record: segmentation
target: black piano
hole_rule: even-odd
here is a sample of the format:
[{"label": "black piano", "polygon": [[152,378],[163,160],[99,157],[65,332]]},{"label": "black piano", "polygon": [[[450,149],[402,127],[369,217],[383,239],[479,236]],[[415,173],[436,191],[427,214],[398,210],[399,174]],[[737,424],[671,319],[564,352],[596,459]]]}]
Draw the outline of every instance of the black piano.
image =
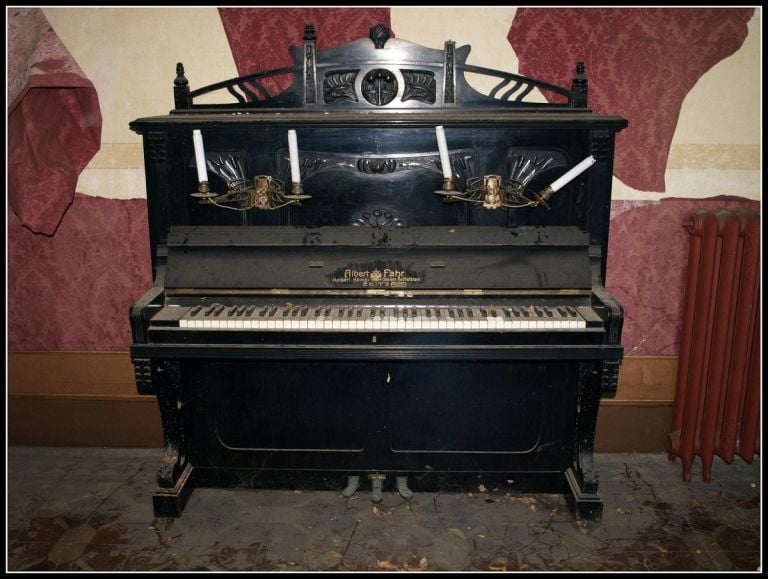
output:
[{"label": "black piano", "polygon": [[[498,480],[506,489],[566,493],[578,516],[598,519],[602,509],[592,451],[600,398],[614,396],[621,359],[622,308],[604,289],[615,134],[628,124],[621,116],[596,116],[587,107],[588,84],[582,63],[576,63],[572,88],[467,64],[470,47],[447,42],[440,51],[390,37],[385,26],[372,27],[370,37],[317,53],[315,28],[306,26],[302,46],[291,47],[294,66],[259,72],[191,91],[181,63],[174,82],[175,108],[168,115],[137,119],[129,126],[143,136],[154,286],[130,308],[137,391],[158,396],[166,448],[154,500],[155,516],[179,516],[195,486],[336,489],[346,498],[357,492],[381,502],[383,493],[396,492],[408,500],[416,491],[472,488]],[[494,78],[495,86],[486,96],[467,83],[467,74]],[[533,89],[558,95],[559,103],[530,102]],[[272,80],[291,75],[290,89],[274,94]]]}]

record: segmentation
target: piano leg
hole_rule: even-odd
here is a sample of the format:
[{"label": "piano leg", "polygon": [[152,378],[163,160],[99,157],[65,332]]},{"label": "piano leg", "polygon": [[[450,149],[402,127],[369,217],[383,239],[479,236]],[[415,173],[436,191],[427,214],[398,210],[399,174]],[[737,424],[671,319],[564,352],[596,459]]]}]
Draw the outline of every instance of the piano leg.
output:
[{"label": "piano leg", "polygon": [[570,493],[567,497],[572,507],[581,518],[599,521],[602,514],[603,504],[598,492],[598,475],[594,465],[593,454],[595,431],[600,401],[603,370],[603,362],[586,362],[579,365],[579,377],[577,401],[576,438],[572,466],[566,469],[565,476]]},{"label": "piano leg", "polygon": [[158,488],[153,498],[154,513],[156,517],[179,517],[193,489],[192,466],[188,463],[185,452],[181,369],[180,362],[164,360],[157,365],[153,374],[153,380],[158,400],[165,441],[165,450],[163,462],[157,473]]},{"label": "piano leg", "polygon": [[153,508],[155,517],[179,517],[181,514],[194,488],[192,482],[192,473],[193,467],[187,462],[176,483],[172,489],[159,488],[153,496]]}]

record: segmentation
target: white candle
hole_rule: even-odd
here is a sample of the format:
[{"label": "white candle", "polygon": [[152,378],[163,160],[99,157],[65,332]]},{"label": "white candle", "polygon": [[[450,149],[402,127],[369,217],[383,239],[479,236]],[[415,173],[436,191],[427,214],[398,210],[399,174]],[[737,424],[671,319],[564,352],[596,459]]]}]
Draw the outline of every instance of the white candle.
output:
[{"label": "white candle", "polygon": [[447,143],[443,126],[436,126],[436,133],[443,175],[444,179],[450,179],[452,175],[450,160],[448,153]]},{"label": "white candle", "polygon": [[208,180],[205,155],[203,143],[202,135],[200,130],[193,130],[193,139],[196,163],[199,182],[207,182]]},{"label": "white candle", "polygon": [[299,165],[297,134],[295,130],[288,130],[288,136],[289,152],[291,175],[291,179],[293,183],[298,183],[301,181]]},{"label": "white candle", "polygon": [[549,187],[553,193],[558,191],[561,188],[570,182],[593,165],[597,161],[594,157],[590,155],[553,182]]}]

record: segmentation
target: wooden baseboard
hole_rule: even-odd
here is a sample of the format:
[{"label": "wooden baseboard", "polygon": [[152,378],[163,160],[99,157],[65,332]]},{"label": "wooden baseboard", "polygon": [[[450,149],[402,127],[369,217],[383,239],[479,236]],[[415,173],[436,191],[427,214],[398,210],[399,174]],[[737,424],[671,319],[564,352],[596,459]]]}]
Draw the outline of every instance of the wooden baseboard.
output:
[{"label": "wooden baseboard", "polygon": [[[137,395],[133,371],[128,352],[10,352],[8,358],[8,390],[9,394],[8,439],[10,444],[127,447],[163,447],[163,440],[159,413],[155,397]],[[622,365],[616,399],[602,400],[596,435],[596,452],[663,452],[672,417],[677,361],[676,357],[628,357]]]}]

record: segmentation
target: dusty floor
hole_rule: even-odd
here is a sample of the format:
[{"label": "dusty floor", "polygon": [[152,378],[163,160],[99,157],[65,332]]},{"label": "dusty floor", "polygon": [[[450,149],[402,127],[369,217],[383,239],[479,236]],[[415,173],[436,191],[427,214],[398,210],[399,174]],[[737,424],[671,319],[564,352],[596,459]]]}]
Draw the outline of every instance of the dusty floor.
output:
[{"label": "dusty floor", "polygon": [[703,483],[697,461],[692,482],[682,483],[680,463],[670,463],[664,454],[598,454],[596,458],[605,510],[600,524],[575,520],[561,495],[508,493],[503,489],[475,489],[462,493],[416,493],[409,503],[390,491],[379,506],[372,505],[368,488],[347,499],[332,491],[289,491],[195,489],[181,519],[155,519],[150,502],[162,450],[29,447],[11,446],[8,459],[8,570],[524,570],[757,570],[761,563],[760,460],[750,465],[738,459],[730,466],[716,458],[712,483]]}]

